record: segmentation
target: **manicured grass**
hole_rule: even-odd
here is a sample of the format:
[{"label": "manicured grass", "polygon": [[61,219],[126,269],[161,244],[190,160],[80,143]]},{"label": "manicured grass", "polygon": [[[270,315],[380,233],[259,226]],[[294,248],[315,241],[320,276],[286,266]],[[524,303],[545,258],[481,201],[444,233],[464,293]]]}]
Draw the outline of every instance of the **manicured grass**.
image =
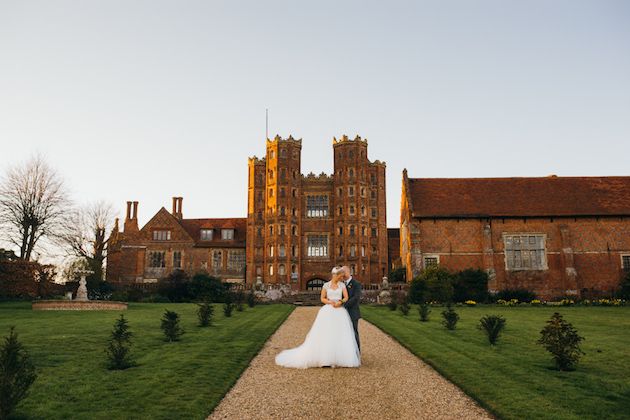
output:
[{"label": "manicured grass", "polygon": [[[114,323],[120,312],[110,311],[32,311],[28,302],[0,303],[0,337],[7,336],[10,325],[15,325],[19,338],[28,350],[38,371],[38,378],[31,388],[30,395],[17,407],[15,418],[67,419],[114,419],[131,418],[172,419],[176,418],[201,419],[208,415],[234,383],[271,334],[275,331],[292,311],[292,305],[262,305],[246,309],[242,312],[234,311],[231,318],[225,318],[220,304],[214,305],[214,325],[207,328],[197,327],[196,304],[130,303],[128,311],[123,311],[134,334],[132,351],[138,366],[122,371],[110,371],[105,368],[105,347]],[[180,342],[165,343],[159,320],[166,309],[178,312],[185,332]]]},{"label": "manicured grass", "polygon": [[[411,351],[459,386],[497,416],[508,419],[597,419],[630,418],[630,307],[509,307],[495,306],[455,307],[461,318],[455,331],[448,331],[441,324],[441,307],[432,307],[430,322],[420,323],[416,305],[412,307],[409,316],[404,317],[400,311],[392,312],[388,308],[364,305],[361,309],[364,318],[392,336]],[[581,348],[586,352],[574,372],[561,372],[554,370],[550,355],[536,342],[545,323],[556,310],[586,338]],[[484,333],[476,328],[480,318],[487,314],[503,315],[507,320],[506,328],[496,346],[490,346]]]}]

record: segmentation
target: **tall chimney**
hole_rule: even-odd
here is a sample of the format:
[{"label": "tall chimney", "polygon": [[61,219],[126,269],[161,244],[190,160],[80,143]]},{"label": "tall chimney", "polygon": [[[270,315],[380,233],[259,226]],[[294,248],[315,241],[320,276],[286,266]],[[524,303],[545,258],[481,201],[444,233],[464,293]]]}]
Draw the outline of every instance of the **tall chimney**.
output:
[{"label": "tall chimney", "polygon": [[124,232],[128,234],[137,232],[139,231],[137,217],[137,211],[138,201],[127,201],[127,208],[126,217],[124,223]]},{"label": "tall chimney", "polygon": [[183,203],[183,197],[179,197],[178,200],[179,204],[178,209],[179,218],[182,219],[183,217],[183,209],[182,211]]},{"label": "tall chimney", "polygon": [[172,197],[172,212],[173,216],[177,217],[177,213],[178,213],[177,209],[178,205],[178,197]]}]

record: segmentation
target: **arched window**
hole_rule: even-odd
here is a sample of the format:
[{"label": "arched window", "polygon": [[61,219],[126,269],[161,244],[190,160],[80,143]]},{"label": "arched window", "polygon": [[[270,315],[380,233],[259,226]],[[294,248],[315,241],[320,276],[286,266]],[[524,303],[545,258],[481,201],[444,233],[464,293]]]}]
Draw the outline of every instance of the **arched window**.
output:
[{"label": "arched window", "polygon": [[285,265],[283,264],[279,264],[278,270],[278,274],[280,275],[284,275],[286,274],[285,269]]},{"label": "arched window", "polygon": [[272,276],[273,276],[274,272],[274,268],[272,264],[270,264],[269,267],[269,275]]}]

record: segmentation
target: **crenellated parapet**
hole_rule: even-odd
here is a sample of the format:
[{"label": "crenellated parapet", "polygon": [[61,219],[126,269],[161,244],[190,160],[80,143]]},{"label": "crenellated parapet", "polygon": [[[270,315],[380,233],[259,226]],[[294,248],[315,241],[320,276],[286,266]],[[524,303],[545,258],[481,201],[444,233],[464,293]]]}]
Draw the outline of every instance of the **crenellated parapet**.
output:
[{"label": "crenellated parapet", "polygon": [[272,139],[267,138],[267,144],[268,146],[275,143],[291,143],[297,145],[301,147],[302,142],[301,138],[297,139],[293,138],[292,134],[291,136],[290,134],[288,138],[283,138],[279,135],[277,135]]},{"label": "crenellated parapet", "polygon": [[354,139],[349,138],[347,135],[343,135],[338,139],[335,137],[333,137],[333,146],[350,143],[359,143],[363,144],[367,146],[368,141],[366,140],[368,139],[363,139],[358,135],[356,135]]},{"label": "crenellated parapet", "polygon": [[302,180],[308,182],[332,182],[333,180],[333,176],[331,175],[326,174],[325,172],[321,172],[320,174],[316,175],[315,173],[311,172],[307,175],[301,175]]},{"label": "crenellated parapet", "polygon": [[384,161],[376,160],[370,163],[372,164],[370,165],[375,166],[380,166],[384,168],[386,167],[386,162]]},{"label": "crenellated parapet", "polygon": [[253,156],[248,158],[248,163],[251,165],[264,165],[266,160],[265,157],[261,158],[255,157],[257,156]]}]

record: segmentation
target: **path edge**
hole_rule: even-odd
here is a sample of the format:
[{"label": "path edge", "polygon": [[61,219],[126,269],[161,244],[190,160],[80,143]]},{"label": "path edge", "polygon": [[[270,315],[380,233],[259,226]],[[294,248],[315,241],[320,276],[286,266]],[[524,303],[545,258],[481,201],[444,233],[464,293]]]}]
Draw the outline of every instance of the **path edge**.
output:
[{"label": "path edge", "polygon": [[496,419],[504,419],[494,409],[471,393],[468,389],[450,375],[445,372],[431,361],[425,359],[404,343],[397,338],[381,328],[376,324],[369,321],[362,317],[363,321],[370,324],[389,337],[408,351],[414,356],[429,366],[441,376],[456,386],[466,395],[474,401]]},{"label": "path edge", "polygon": [[210,411],[204,418],[210,417],[226,396],[230,392],[246,370],[250,367],[252,361],[259,355],[261,351],[264,347],[271,339],[294,311],[296,307],[295,305],[288,305],[292,308],[281,318],[279,320],[277,324],[273,329],[266,340],[263,342],[256,348],[254,353],[245,366],[238,372],[238,376],[230,383],[228,388],[226,391],[213,407],[210,407]]}]

